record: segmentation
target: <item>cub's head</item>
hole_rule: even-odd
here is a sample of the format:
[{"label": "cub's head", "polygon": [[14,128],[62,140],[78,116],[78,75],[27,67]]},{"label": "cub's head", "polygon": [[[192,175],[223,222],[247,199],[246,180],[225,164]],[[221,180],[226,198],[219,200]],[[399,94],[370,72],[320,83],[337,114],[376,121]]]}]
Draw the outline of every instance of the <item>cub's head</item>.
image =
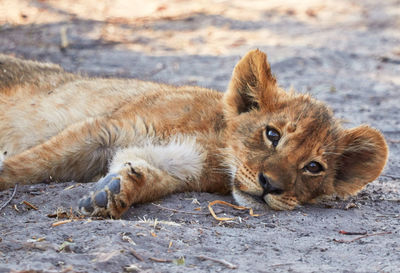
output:
[{"label": "cub's head", "polygon": [[333,195],[345,197],[356,193],[379,176],[387,160],[388,150],[385,140],[380,132],[366,125],[345,130],[333,116],[331,111],[322,103],[307,95],[288,93],[278,87],[264,53],[255,50],[248,53],[236,66],[227,92],[224,96],[224,106],[228,125],[227,132],[228,156],[227,160],[232,172],[232,192],[237,202],[242,205],[257,208],[268,206],[280,210],[293,209],[299,204],[310,202],[322,196]]}]

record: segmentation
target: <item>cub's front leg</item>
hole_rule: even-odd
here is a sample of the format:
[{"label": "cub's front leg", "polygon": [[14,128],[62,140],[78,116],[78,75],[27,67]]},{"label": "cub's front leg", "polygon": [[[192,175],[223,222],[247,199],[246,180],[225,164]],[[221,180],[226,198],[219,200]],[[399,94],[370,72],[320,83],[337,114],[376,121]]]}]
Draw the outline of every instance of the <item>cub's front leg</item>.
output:
[{"label": "cub's front leg", "polygon": [[162,197],[175,192],[192,191],[198,191],[202,188],[199,183],[205,156],[203,153],[196,149],[194,140],[190,143],[171,141],[173,142],[163,145],[147,145],[144,147],[130,148],[121,150],[115,155],[108,174],[96,183],[90,193],[79,201],[79,208],[84,214],[96,216],[98,215],[115,218],[119,218],[132,204],[146,202],[156,200]]},{"label": "cub's front leg", "polygon": [[180,181],[163,171],[152,166],[143,160],[127,161],[118,171],[109,173],[95,184],[93,190],[85,197],[80,200],[79,204],[79,208],[85,215],[101,216],[119,218],[132,204],[155,200],[168,194],[179,190]]}]

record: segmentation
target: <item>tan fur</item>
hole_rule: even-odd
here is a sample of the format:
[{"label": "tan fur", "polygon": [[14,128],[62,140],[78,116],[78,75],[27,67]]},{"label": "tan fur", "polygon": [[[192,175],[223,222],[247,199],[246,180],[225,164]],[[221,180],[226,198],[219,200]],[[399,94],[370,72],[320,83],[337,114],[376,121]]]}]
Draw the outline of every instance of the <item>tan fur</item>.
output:
[{"label": "tan fur", "polygon": [[[379,176],[387,160],[388,150],[383,136],[376,130],[365,125],[351,129],[343,129],[326,106],[307,95],[286,92],[280,88],[272,74],[264,53],[256,50],[249,52],[235,67],[227,92],[223,94],[212,90],[189,86],[179,87],[135,80],[105,79],[94,79],[66,73],[58,66],[0,56],[0,151],[5,154],[5,159],[0,161],[0,190],[19,184],[39,183],[50,178],[57,180],[91,181],[97,176],[112,172],[121,180],[121,192],[110,199],[105,210],[96,209],[92,214],[104,214],[118,218],[133,203],[150,201],[171,193],[191,190],[226,193],[231,191],[239,204],[258,208],[267,206],[277,209],[290,209],[325,195],[336,195],[344,197],[354,194]],[[277,193],[266,193],[260,182],[260,175],[264,175],[273,186],[283,190]],[[281,136],[275,148],[266,135],[267,127],[276,129]],[[323,166],[322,173],[312,174],[304,167],[313,160]]]}]

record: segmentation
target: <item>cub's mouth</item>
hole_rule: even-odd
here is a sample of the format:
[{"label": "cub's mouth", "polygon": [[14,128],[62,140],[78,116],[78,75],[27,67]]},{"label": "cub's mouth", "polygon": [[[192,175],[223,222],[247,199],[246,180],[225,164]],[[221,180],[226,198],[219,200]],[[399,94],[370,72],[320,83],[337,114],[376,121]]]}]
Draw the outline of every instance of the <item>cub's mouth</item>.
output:
[{"label": "cub's mouth", "polygon": [[243,166],[237,170],[232,188],[232,194],[238,204],[244,206],[256,209],[266,209],[270,208],[276,210],[292,210],[300,204],[295,195],[275,186],[270,181],[263,173],[256,174],[252,172],[245,166]]}]

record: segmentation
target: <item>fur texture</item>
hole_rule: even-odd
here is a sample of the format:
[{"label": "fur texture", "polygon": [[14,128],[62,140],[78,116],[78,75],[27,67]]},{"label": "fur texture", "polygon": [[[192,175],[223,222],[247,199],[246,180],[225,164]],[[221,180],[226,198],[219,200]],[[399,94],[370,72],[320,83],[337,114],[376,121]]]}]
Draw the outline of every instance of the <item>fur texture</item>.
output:
[{"label": "fur texture", "polygon": [[140,158],[157,168],[166,172],[180,180],[185,181],[199,181],[206,156],[201,147],[196,142],[196,137],[187,136],[173,138],[167,143],[163,145],[156,145],[149,143],[143,145],[143,147],[133,147],[117,151],[110,165],[109,172],[118,172],[122,165],[131,161],[136,157]]},{"label": "fur texture", "polygon": [[25,61],[0,55],[0,152],[6,152],[5,158],[0,158],[0,189],[6,189],[18,183],[38,183],[50,179],[61,180],[92,181],[100,176],[109,175],[99,181],[95,189],[84,203],[86,213],[120,217],[133,203],[150,201],[172,193],[192,190],[225,193],[231,191],[239,204],[256,208],[293,209],[299,204],[310,202],[322,196],[333,195],[344,197],[354,194],[379,176],[387,160],[388,149],[381,132],[366,125],[350,129],[343,129],[325,105],[307,95],[284,91],[279,87],[264,53],[254,49],[240,60],[234,69],[228,89],[224,94],[208,89],[189,86],[178,87],[136,80],[104,79],[93,79],[67,73],[56,65]]}]

